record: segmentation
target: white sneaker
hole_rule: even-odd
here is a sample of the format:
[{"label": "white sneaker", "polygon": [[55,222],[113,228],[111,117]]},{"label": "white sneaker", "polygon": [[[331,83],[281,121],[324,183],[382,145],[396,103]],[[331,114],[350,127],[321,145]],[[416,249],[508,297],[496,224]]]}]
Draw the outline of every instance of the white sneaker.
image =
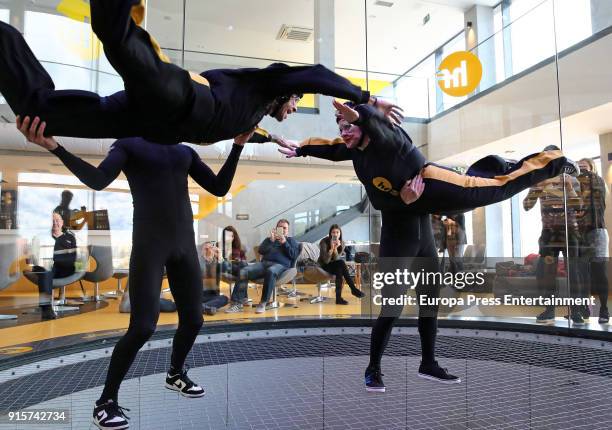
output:
[{"label": "white sneaker", "polygon": [[241,304],[234,304],[227,309],[226,308],[225,313],[238,313],[243,312],[243,305]]},{"label": "white sneaker", "polygon": [[266,308],[266,303],[257,305],[255,312],[255,313],[260,314],[265,312]]}]

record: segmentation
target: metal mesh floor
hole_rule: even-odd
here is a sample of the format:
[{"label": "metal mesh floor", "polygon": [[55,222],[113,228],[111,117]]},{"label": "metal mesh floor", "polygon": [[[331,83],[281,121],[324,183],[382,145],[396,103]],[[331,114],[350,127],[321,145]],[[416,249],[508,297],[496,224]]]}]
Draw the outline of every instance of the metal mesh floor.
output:
[{"label": "metal mesh floor", "polygon": [[[191,378],[207,387],[207,395],[200,399],[186,399],[162,388],[169,359],[169,348],[162,348],[140,352],[122,387],[119,400],[121,405],[131,409],[131,429],[382,429],[603,429],[612,428],[612,352],[591,348],[522,340],[440,335],[436,349],[440,363],[462,378],[462,384],[448,386],[416,377],[420,350],[418,336],[397,334],[392,337],[383,362],[387,392],[383,394],[366,393],[363,386],[363,371],[368,362],[369,334],[346,334],[252,339],[196,344],[189,360]],[[71,424],[32,426],[0,424],[0,429],[49,428],[91,429],[91,408],[100,393],[109,357],[63,366],[0,383],[0,416],[19,409],[69,409]]]}]

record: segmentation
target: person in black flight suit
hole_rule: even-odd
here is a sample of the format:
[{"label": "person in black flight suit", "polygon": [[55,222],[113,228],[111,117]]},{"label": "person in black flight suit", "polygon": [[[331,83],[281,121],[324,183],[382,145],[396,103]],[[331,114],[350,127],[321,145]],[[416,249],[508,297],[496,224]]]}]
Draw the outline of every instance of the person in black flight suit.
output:
[{"label": "person in black flight suit", "polygon": [[[15,114],[22,118],[39,116],[48,123],[44,136],[62,136],[92,138],[142,137],[151,142],[169,144],[184,142],[199,144],[209,144],[236,136],[254,128],[266,114],[282,121],[296,110],[297,102],[303,93],[319,93],[363,103],[373,102],[369,93],[321,65],[290,67],[282,63],[275,63],[265,68],[219,69],[206,71],[199,75],[188,71],[170,63],[155,40],[138,24],[144,19],[144,0],[90,0],[92,29],[103,44],[106,57],[123,80],[125,89],[107,97],[101,97],[96,93],[78,90],[55,90],[52,79],[35,57],[20,33],[10,25],[0,22],[0,91]],[[387,109],[392,110],[394,105],[386,104]]]},{"label": "person in black flight suit", "polygon": [[167,146],[150,143],[141,138],[119,139],[112,145],[106,158],[96,167],[75,156],[57,143],[53,137],[44,137],[44,125],[37,117],[30,123],[29,117],[18,121],[18,127],[28,140],[47,149],[59,158],[74,175],[86,185],[96,190],[104,190],[123,170],[129,183],[134,205],[133,241],[130,262],[130,289],[131,315],[128,330],[114,348],[103,392],[93,411],[94,423],[101,429],[126,429],[129,425],[124,410],[118,404],[119,387],[138,351],[155,331],[159,313],[159,302],[163,270],[165,265],[171,290],[177,306],[179,321],[173,343],[171,366],[167,374],[166,387],[186,397],[202,397],[205,390],[189,379],[183,364],[202,325],[202,283],[193,227],[193,217],[188,188],[188,175],[209,192],[220,197],[225,195],[230,188],[243,146],[254,131],[236,137],[230,154],[217,176],[204,164],[193,149],[184,145]]},{"label": "person in black flight suit", "polygon": [[[574,175],[579,173],[579,167],[557,150],[548,150],[525,158],[514,164],[495,156],[485,157],[471,166],[466,176],[428,162],[402,128],[394,124],[380,110],[368,105],[341,104],[334,100],[341,137],[333,140],[314,138],[307,139],[299,146],[285,140],[279,151],[288,157],[311,156],[335,161],[352,160],[357,175],[374,207],[382,212],[379,271],[392,273],[406,269],[414,273],[435,273],[439,271],[439,262],[430,217],[431,213],[459,213],[504,200],[536,183],[564,172]],[[419,283],[416,288],[419,306],[418,328],[421,340],[422,358],[418,376],[444,383],[458,383],[460,379],[439,366],[435,358],[435,344],[438,306],[429,302],[428,297],[435,301],[439,294],[439,286]],[[401,314],[404,305],[384,305],[372,331],[371,340],[370,362],[365,372],[365,383],[367,391],[384,392],[385,388],[380,367],[383,353],[390,337],[392,327]],[[401,298],[407,291],[408,285],[388,284],[381,289],[383,300]]]}]

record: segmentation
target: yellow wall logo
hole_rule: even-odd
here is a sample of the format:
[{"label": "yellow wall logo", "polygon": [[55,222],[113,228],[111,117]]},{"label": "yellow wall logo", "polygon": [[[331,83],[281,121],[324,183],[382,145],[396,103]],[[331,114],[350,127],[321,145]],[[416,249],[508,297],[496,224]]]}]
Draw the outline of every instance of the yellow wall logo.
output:
[{"label": "yellow wall logo", "polygon": [[458,97],[465,96],[474,91],[481,81],[483,71],[481,63],[477,56],[468,51],[458,51],[449,55],[440,63],[439,70],[437,74],[438,80],[438,85],[443,92],[451,96]]}]

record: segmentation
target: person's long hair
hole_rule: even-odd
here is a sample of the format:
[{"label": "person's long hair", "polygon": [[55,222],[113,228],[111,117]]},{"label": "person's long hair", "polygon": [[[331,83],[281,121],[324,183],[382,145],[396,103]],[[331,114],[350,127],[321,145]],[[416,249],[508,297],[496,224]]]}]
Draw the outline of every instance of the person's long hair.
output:
[{"label": "person's long hair", "polygon": [[[225,246],[225,231],[229,231],[233,233],[232,249],[232,251],[236,251],[236,249],[239,253],[242,249],[242,246],[241,241],[239,235],[237,231],[232,225],[225,227],[223,230],[223,242],[222,244],[224,248]],[[225,254],[225,248],[224,250],[224,256]]]},{"label": "person's long hair", "polygon": [[329,230],[328,237],[331,245],[332,235],[332,231],[336,229],[340,231],[340,235],[339,239],[341,243],[342,241],[342,231],[341,227],[337,224],[333,224],[330,228]]}]

